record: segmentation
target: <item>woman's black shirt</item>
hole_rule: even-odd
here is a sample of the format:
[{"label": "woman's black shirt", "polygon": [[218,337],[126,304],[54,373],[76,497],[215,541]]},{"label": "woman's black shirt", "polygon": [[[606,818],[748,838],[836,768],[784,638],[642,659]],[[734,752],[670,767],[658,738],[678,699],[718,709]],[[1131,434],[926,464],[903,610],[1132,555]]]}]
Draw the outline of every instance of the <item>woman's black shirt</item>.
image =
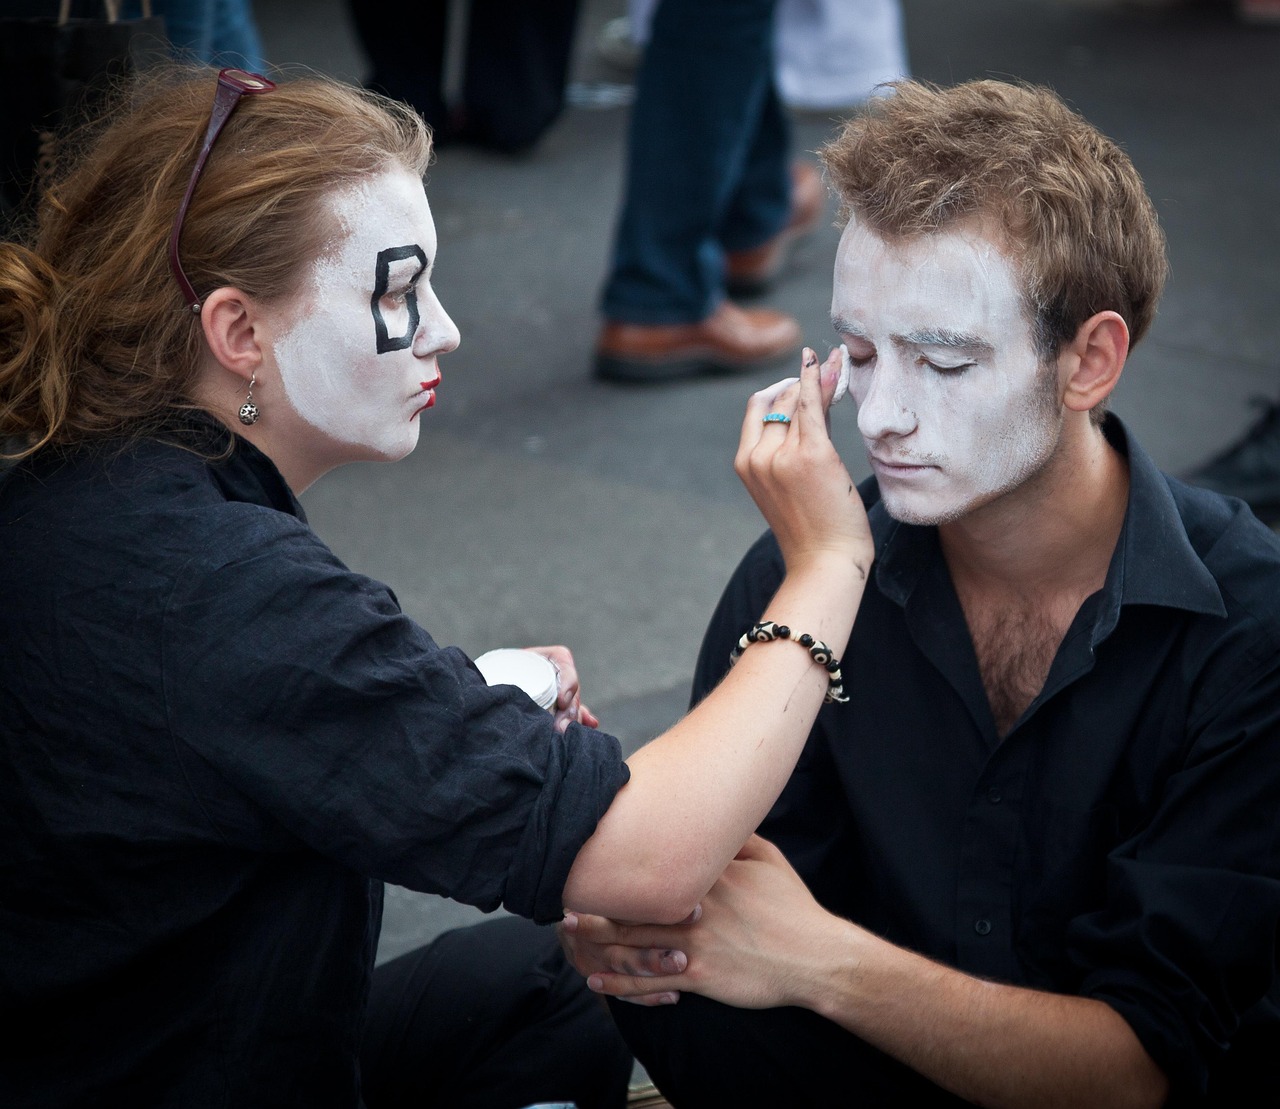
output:
[{"label": "woman's black shirt", "polygon": [[558,736],[548,715],[510,687],[489,688],[461,651],[440,647],[402,612],[388,587],[349,571],[308,528],[299,505],[268,458],[239,438],[227,458],[211,462],[227,434],[196,420],[181,443],[157,440],[38,455],[0,479],[0,1024],[0,1105],[352,1106],[357,1096],[356,1050],[381,913],[381,880],[547,921],[560,917],[562,888],[574,857],[628,775],[616,740],[574,726]]}]

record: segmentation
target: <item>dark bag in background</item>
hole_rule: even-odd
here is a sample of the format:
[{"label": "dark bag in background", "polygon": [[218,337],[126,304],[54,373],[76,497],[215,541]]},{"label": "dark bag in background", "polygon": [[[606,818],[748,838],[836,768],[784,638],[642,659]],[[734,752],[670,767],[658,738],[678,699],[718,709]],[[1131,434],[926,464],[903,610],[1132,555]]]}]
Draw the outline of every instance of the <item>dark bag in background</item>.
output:
[{"label": "dark bag in background", "polygon": [[[151,15],[150,0],[144,0],[142,19],[119,19],[121,0],[103,0],[78,6],[92,10],[93,15],[75,15],[71,0],[42,4],[4,4],[0,18],[0,172],[0,221],[7,225],[34,210],[42,184],[52,168],[54,136],[64,124],[73,123],[108,84],[168,56],[163,18]],[[17,15],[14,11],[49,8],[48,15]]]}]

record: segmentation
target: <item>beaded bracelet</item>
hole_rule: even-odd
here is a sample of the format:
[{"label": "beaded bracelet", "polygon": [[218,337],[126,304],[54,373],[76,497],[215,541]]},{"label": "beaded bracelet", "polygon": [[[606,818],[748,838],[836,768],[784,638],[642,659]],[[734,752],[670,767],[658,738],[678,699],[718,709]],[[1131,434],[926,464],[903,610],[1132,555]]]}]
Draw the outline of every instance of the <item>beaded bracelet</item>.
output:
[{"label": "beaded bracelet", "polygon": [[751,643],[770,641],[776,639],[788,639],[798,643],[807,649],[814,661],[827,670],[829,686],[824,699],[825,703],[847,703],[848,697],[844,695],[839,661],[830,647],[806,633],[795,633],[787,626],[766,620],[755,624],[742,636],[730,656],[730,665],[734,664]]}]

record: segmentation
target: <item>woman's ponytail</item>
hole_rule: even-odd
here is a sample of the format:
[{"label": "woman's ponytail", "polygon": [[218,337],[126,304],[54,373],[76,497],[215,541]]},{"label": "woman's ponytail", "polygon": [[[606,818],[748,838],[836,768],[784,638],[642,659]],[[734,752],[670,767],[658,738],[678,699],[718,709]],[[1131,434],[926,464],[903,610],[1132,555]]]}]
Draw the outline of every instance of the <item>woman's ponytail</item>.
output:
[{"label": "woman's ponytail", "polygon": [[70,364],[64,351],[59,350],[57,325],[59,284],[55,270],[32,250],[14,242],[0,243],[0,439],[6,447],[0,454],[8,458],[22,457],[46,443],[57,439],[68,410]]}]

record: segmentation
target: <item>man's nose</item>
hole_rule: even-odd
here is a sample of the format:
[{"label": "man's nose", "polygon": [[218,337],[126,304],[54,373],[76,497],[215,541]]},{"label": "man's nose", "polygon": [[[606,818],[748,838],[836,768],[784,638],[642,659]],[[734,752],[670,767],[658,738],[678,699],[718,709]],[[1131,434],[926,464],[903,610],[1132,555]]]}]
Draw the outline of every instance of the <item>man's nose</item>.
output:
[{"label": "man's nose", "polygon": [[909,403],[901,373],[884,359],[871,371],[867,388],[859,400],[857,421],[860,434],[867,439],[878,439],[890,436],[904,436],[915,430],[917,418]]}]

